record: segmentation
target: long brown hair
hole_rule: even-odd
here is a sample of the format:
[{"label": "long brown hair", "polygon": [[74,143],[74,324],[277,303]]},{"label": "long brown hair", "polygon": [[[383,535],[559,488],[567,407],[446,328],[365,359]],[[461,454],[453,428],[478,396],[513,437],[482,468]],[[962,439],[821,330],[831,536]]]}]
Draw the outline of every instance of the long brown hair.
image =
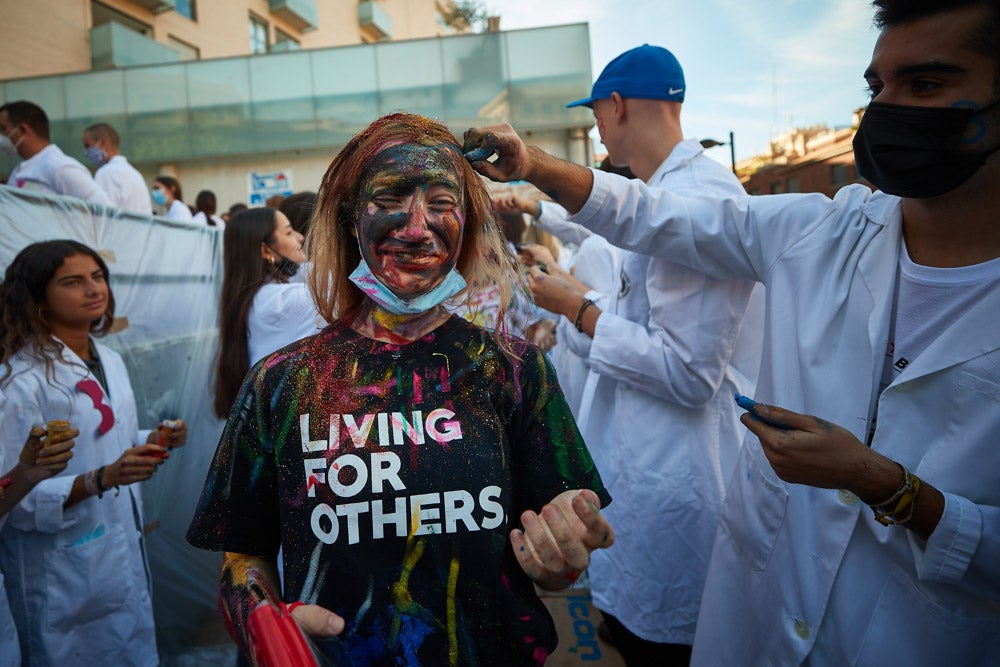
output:
[{"label": "long brown hair", "polygon": [[240,211],[232,217],[224,232],[223,249],[223,281],[221,294],[219,330],[219,349],[214,397],[214,411],[221,419],[228,416],[243,381],[250,367],[247,336],[248,332],[248,317],[257,293],[266,282],[287,282],[287,278],[264,260],[260,252],[261,243],[273,244],[275,240],[276,211],[269,208],[253,208]]},{"label": "long brown hair", "polygon": [[[32,356],[45,364],[46,374],[50,379],[54,377],[54,360],[62,360],[61,347],[52,336],[45,312],[47,286],[67,257],[78,255],[86,255],[94,259],[103,274],[105,281],[109,281],[109,271],[107,265],[97,252],[85,245],[73,240],[54,240],[30,244],[22,249],[7,268],[0,289],[0,355],[4,368],[0,381],[6,380],[12,372],[10,359],[24,347]],[[110,330],[114,317],[115,300],[109,283],[107,307],[101,317],[91,323],[90,333],[99,338]]]},{"label": "long brown hair", "polygon": [[[349,141],[331,163],[322,181],[306,244],[308,253],[314,264],[309,276],[309,284],[320,314],[330,322],[338,316],[348,321],[357,314],[366,296],[347,278],[360,262],[360,250],[354,234],[356,220],[364,205],[361,200],[366,174],[376,157],[386,148],[403,143],[439,148],[443,154],[450,154],[457,173],[462,177],[465,219],[462,246],[456,267],[470,287],[495,284],[501,289],[501,308],[497,322],[504,322],[504,313],[512,298],[513,286],[519,279],[514,258],[494,217],[486,188],[478,175],[461,154],[457,139],[445,126],[436,121],[413,114],[396,113],[381,117]],[[503,337],[503,330],[499,326],[497,335]]]}]

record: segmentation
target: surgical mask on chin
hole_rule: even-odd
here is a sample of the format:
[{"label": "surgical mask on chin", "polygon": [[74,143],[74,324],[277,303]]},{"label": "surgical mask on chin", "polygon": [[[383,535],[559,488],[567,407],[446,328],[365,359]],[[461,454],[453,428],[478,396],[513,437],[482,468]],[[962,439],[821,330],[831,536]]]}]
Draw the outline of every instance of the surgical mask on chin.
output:
[{"label": "surgical mask on chin", "polygon": [[[7,135],[0,134],[0,153],[15,158],[19,158],[16,146]],[[21,140],[17,141],[19,145]]]},{"label": "surgical mask on chin", "polygon": [[865,111],[853,142],[857,172],[883,192],[907,198],[930,198],[946,193],[965,183],[997,148],[977,151],[963,145],[963,140],[974,118],[996,107],[996,102],[977,111],[968,108],[911,106],[872,102]]},{"label": "surgical mask on chin", "polygon": [[462,291],[466,286],[466,281],[453,267],[439,284],[426,293],[408,300],[401,299],[381,282],[373,273],[363,257],[358,266],[349,277],[352,282],[377,304],[389,312],[397,315],[416,314],[429,310]]},{"label": "surgical mask on chin", "polygon": [[163,207],[167,206],[167,197],[164,191],[160,189],[153,189],[151,192],[152,201],[157,205]]},{"label": "surgical mask on chin", "polygon": [[101,166],[107,162],[107,153],[96,144],[85,149],[85,156],[90,163],[95,166]]}]

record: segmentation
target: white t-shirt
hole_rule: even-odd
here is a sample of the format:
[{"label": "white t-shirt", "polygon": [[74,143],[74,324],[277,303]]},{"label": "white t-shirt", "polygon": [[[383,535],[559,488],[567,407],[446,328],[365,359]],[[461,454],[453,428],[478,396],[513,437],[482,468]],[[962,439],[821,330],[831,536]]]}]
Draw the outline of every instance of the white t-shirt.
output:
[{"label": "white t-shirt", "polygon": [[130,211],[148,215],[152,215],[152,204],[149,190],[145,181],[140,172],[131,165],[124,156],[118,155],[112,157],[96,171],[94,178],[97,184],[106,194],[110,200],[112,205],[126,211]]},{"label": "white t-shirt", "polygon": [[925,349],[945,330],[988,294],[1000,286],[1000,258],[974,265],[952,268],[929,267],[914,263],[910,258],[904,243],[899,261],[899,275],[896,287],[894,316],[880,390],[884,389]]},{"label": "white t-shirt", "polygon": [[193,222],[193,218],[189,207],[179,200],[174,200],[164,216],[169,219],[187,222]]}]

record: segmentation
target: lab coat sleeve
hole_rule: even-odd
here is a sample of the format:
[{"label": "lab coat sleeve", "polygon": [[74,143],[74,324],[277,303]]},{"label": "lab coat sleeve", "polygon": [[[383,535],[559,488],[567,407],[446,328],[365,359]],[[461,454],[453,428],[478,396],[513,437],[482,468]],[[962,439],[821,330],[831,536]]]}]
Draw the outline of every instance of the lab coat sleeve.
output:
[{"label": "lab coat sleeve", "polygon": [[1000,507],[981,505],[955,494],[944,493],[945,501],[945,510],[937,526],[926,543],[912,533],[908,535],[920,580],[935,583],[957,585],[968,592],[1000,601]]},{"label": "lab coat sleeve", "polygon": [[[592,339],[586,333],[575,330],[575,322],[567,318],[562,318],[567,322],[568,326],[563,327],[559,330],[565,333],[565,342],[572,353],[586,360],[591,355]],[[603,311],[609,307],[610,299],[607,295],[591,290],[586,293],[585,298],[589,299],[594,302],[595,306]]]},{"label": "lab coat sleeve", "polygon": [[566,209],[552,202],[540,201],[541,215],[536,218],[538,228],[555,236],[562,242],[579,246],[593,233],[586,228],[568,219],[569,214]]},{"label": "lab coat sleeve", "polygon": [[[62,475],[40,482],[8,514],[7,520],[11,526],[24,531],[56,532],[75,523],[75,519],[67,520],[63,512],[63,506],[69,496],[76,475]],[[19,377],[5,387],[3,397],[0,401],[0,414],[4,415],[0,422],[0,433],[8,462],[16,460],[32,425],[45,423],[45,419],[41,413],[35,390],[39,389],[31,377]]]},{"label": "lab coat sleeve", "polygon": [[602,313],[597,322],[589,359],[592,370],[662,399],[692,409],[705,405],[719,390],[731,357],[753,285],[750,281],[722,281],[673,263],[653,258],[647,266],[645,285],[650,307],[648,324],[631,321],[613,313]]},{"label": "lab coat sleeve", "polygon": [[65,165],[58,169],[55,176],[55,181],[60,191],[90,202],[111,206],[111,201],[87,170],[81,165]]},{"label": "lab coat sleeve", "polygon": [[861,186],[849,186],[841,189],[834,201],[820,194],[792,194],[751,197],[732,192],[724,196],[682,196],[666,190],[649,186],[637,179],[630,179],[592,169],[594,179],[590,196],[582,209],[569,218],[606,238],[613,245],[647,255],[666,258],[717,277],[764,282],[769,267],[790,247],[829,220],[839,218],[843,209],[858,206],[858,198],[870,197],[871,191]]}]

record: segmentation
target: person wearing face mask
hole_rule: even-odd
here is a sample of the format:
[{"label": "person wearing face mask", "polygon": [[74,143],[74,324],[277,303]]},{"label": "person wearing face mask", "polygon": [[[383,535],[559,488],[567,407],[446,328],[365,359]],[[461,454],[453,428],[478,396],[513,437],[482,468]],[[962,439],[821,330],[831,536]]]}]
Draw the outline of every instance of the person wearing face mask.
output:
[{"label": "person wearing face mask", "polygon": [[178,180],[170,176],[160,175],[154,181],[151,191],[151,198],[153,203],[164,211],[164,216],[169,219],[186,222],[193,222],[193,216],[191,210],[182,200],[181,186]]},{"label": "person wearing face mask", "polygon": [[[449,312],[442,303],[471,284],[499,283],[507,304],[517,275],[482,182],[464,159],[451,131],[431,119],[402,113],[381,117],[352,139],[332,162],[322,182],[308,241],[314,265],[308,279],[321,313],[333,323],[322,332],[281,349],[258,363],[246,377],[217,451],[187,539],[198,548],[226,551],[220,578],[221,607],[241,648],[258,662],[274,645],[267,621],[288,618],[318,645],[315,650],[340,665],[541,665],[557,643],[553,623],[535,591],[535,584],[554,591],[568,586],[588,564],[591,551],[613,543],[613,530],[598,509],[610,501],[543,353],[523,340],[480,328]],[[274,568],[280,544],[285,579],[279,588]]]},{"label": "person wearing face mask", "polygon": [[817,193],[743,198],[686,197],[564,163],[522,142],[508,125],[468,131],[465,147],[489,146],[499,159],[473,163],[478,172],[502,180],[526,178],[566,207],[574,220],[628,249],[672,259],[717,276],[761,281],[767,288],[765,343],[756,396],[767,405],[747,403],[742,420],[748,431],[726,494],[694,637],[692,664],[869,665],[992,665],[1000,651],[1000,449],[996,446],[1000,423],[1000,153],[1000,5],[996,0],[877,0],[873,3],[880,32],[866,76],[873,99],[854,140],[858,169],[880,192],[859,184],[842,188],[832,200]]},{"label": "person wearing face mask", "polygon": [[152,205],[145,181],[139,171],[134,168],[120,152],[120,139],[116,130],[108,123],[96,123],[85,129],[82,136],[86,158],[97,170],[94,175],[97,185],[103,189],[113,205],[123,210],[152,216]]},{"label": "person wearing face mask", "polygon": [[104,191],[97,185],[90,173],[80,162],[64,154],[61,149],[49,141],[49,123],[47,115],[39,106],[27,101],[13,101],[0,106],[0,152],[12,157],[19,157],[23,160],[16,166],[7,179],[7,186],[46,193],[72,196],[94,203],[107,205],[111,203]]},{"label": "person wearing face mask", "polygon": [[299,270],[306,258],[302,248],[303,236],[293,229],[285,215],[271,208],[253,208],[238,212],[225,227],[223,246],[223,279],[220,318],[220,342],[215,389],[215,412],[221,419],[228,416],[248,370],[261,359],[274,351],[302,338],[316,333],[327,324],[319,314]]}]

